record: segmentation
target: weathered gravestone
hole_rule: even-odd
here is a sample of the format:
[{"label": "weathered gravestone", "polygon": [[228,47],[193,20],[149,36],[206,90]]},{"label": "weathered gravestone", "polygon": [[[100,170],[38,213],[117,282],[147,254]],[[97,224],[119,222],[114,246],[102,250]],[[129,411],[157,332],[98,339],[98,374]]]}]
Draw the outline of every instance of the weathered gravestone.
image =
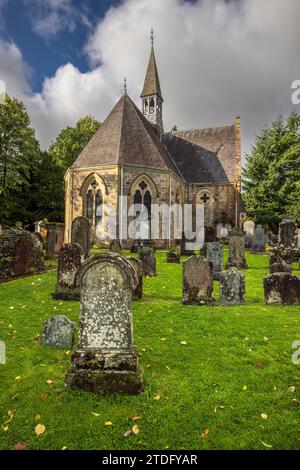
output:
[{"label": "weathered gravestone", "polygon": [[283,272],[291,273],[292,271],[292,266],[287,263],[283,261],[279,262],[276,262],[272,264],[271,263],[269,267],[270,273],[271,274]]},{"label": "weathered gravestone", "polygon": [[84,260],[84,254],[81,246],[75,243],[71,243],[63,246],[59,253],[58,264],[57,279],[56,290],[53,296],[55,299],[74,300],[80,300],[80,289],[78,277],[79,270]]},{"label": "weathered gravestone", "polygon": [[255,229],[254,237],[253,241],[252,252],[254,254],[265,253],[265,247],[267,243],[267,237],[265,233],[265,231],[262,225],[257,225]]},{"label": "weathered gravestone", "polygon": [[8,280],[19,276],[41,272],[45,270],[44,258],[42,250],[37,241],[35,235],[30,232],[23,230],[10,229],[6,231],[1,235],[0,242],[0,280]]},{"label": "weathered gravestone", "polygon": [[85,217],[81,216],[74,219],[72,223],[71,240],[72,243],[76,243],[80,245],[83,249],[84,257],[88,258],[91,246],[91,228],[90,221]]},{"label": "weathered gravestone", "polygon": [[245,249],[248,250],[252,250],[253,243],[255,230],[255,224],[254,222],[250,220],[246,220],[243,225],[243,229],[245,233]]},{"label": "weathered gravestone", "polygon": [[47,232],[46,247],[46,255],[49,259],[57,257],[59,251],[63,245],[64,239],[64,224],[55,222],[50,222],[46,223]]},{"label": "weathered gravestone", "polygon": [[120,241],[115,239],[116,240],[112,240],[110,244],[109,251],[114,253],[121,254],[122,254],[122,247]]},{"label": "weathered gravestone", "polygon": [[223,253],[224,249],[222,244],[218,242],[207,242],[209,243],[204,243],[204,244],[201,250],[201,254],[212,262],[214,267],[214,280],[220,280],[220,275],[222,271],[223,261]]},{"label": "weathered gravestone", "polygon": [[175,249],[171,249],[171,250],[167,252],[167,263],[175,263],[180,264],[180,252]]},{"label": "weathered gravestone", "polygon": [[187,260],[183,261],[183,291],[182,304],[194,304],[198,305],[211,304],[215,301],[212,296],[213,292],[213,263],[202,256],[198,257],[194,255]]},{"label": "weathered gravestone", "polygon": [[154,252],[150,247],[146,247],[144,246],[140,249],[139,256],[140,260],[141,260],[143,268],[143,275],[146,276],[151,277],[155,277],[156,275],[156,258],[154,254]]},{"label": "weathered gravestone", "polygon": [[140,393],[143,387],[143,380],[141,371],[138,366],[138,360],[137,351],[133,342],[132,313],[131,309],[132,291],[137,282],[134,270],[129,262],[122,256],[112,253],[106,253],[90,258],[85,262],[80,271],[81,297],[81,303],[79,325],[79,342],[78,347],[72,358],[72,367],[66,374],[65,387],[70,388],[77,388],[94,392],[124,392],[132,394]]},{"label": "weathered gravestone", "polygon": [[245,257],[245,242],[244,240],[245,236],[243,231],[239,228],[234,228],[229,234],[229,255],[228,260],[226,266],[227,268],[234,267],[238,269],[246,269],[247,265]]},{"label": "weathered gravestone", "polygon": [[135,241],[133,241],[131,248],[131,253],[138,253],[139,251],[139,243],[136,239]]},{"label": "weathered gravestone", "polygon": [[283,218],[283,219],[279,225],[278,238],[278,243],[280,247],[287,249],[292,249],[297,248],[298,244],[297,235],[297,225],[296,225],[294,217],[288,215]]},{"label": "weathered gravestone", "polygon": [[44,325],[40,341],[42,345],[71,349],[74,343],[75,323],[71,321],[65,316],[61,315],[56,315],[58,316],[54,316],[45,322]]},{"label": "weathered gravestone", "polygon": [[183,231],[182,236],[182,237],[180,241],[180,252],[181,256],[191,256],[195,254],[195,251],[191,249],[188,248],[190,242],[195,242],[196,239],[192,240],[187,240],[186,236],[185,238],[185,234]]},{"label": "weathered gravestone", "polygon": [[135,300],[139,300],[142,298],[143,286],[143,270],[142,263],[139,259],[129,256],[126,257],[126,258],[132,266],[135,272],[137,279],[137,285],[134,289],[133,287],[132,295],[132,299]]},{"label": "weathered gravestone", "polygon": [[271,305],[275,304],[284,305],[300,305],[300,278],[289,273],[276,273],[267,276],[263,278],[265,303]]},{"label": "weathered gravestone", "polygon": [[236,267],[233,267],[224,272],[221,273],[220,284],[220,305],[239,305],[245,303],[245,277],[244,273],[239,272]]}]

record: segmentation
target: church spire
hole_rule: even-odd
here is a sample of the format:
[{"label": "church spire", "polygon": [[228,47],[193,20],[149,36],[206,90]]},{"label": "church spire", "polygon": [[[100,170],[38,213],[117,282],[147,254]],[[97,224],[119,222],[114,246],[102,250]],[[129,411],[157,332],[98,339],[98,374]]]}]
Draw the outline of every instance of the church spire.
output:
[{"label": "church spire", "polygon": [[142,100],[142,105],[143,113],[148,120],[158,126],[161,134],[163,132],[162,109],[163,98],[162,95],[159,78],[154,51],[154,33],[152,28],[151,31],[151,50],[145,79],[143,89],[140,96]]}]

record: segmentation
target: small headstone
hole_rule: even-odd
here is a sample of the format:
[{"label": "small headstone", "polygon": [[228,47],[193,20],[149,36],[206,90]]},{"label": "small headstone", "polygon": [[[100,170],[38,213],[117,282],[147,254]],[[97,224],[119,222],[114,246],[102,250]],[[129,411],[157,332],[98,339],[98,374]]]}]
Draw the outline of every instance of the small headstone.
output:
[{"label": "small headstone", "polygon": [[79,342],[78,347],[72,358],[72,366],[66,375],[65,384],[66,388],[77,388],[93,392],[124,392],[132,394],[141,393],[143,386],[143,377],[138,365],[138,354],[133,342],[133,331],[131,306],[132,302],[132,290],[137,282],[134,270],[126,258],[114,253],[107,253],[91,257],[85,262],[80,271],[81,297],[81,307],[79,323]]},{"label": "small headstone", "polygon": [[276,274],[271,274],[263,278],[264,290],[265,303],[271,305],[275,304],[280,305],[300,305],[300,278],[289,273],[274,273]]},{"label": "small headstone", "polygon": [[114,253],[121,254],[122,254],[122,248],[121,244],[119,240],[112,240],[110,244],[109,251]]},{"label": "small headstone", "polygon": [[181,256],[191,256],[195,254],[195,251],[187,248],[187,243],[194,242],[195,242],[195,238],[194,240],[187,240],[185,236],[185,234],[183,231],[182,236],[182,237],[180,241],[180,252]]},{"label": "small headstone", "polygon": [[167,263],[175,263],[180,264],[180,253],[175,249],[171,249],[173,250],[168,251],[167,256]]},{"label": "small headstone", "polygon": [[53,222],[49,222],[47,223],[46,224],[47,231],[46,250],[46,254],[49,259],[57,257],[60,250],[63,245],[64,241],[64,224],[60,223]]},{"label": "small headstone", "polygon": [[135,240],[136,241],[133,241],[131,248],[131,253],[138,253],[139,251],[139,242]]},{"label": "small headstone", "polygon": [[253,241],[252,252],[253,254],[264,253],[265,253],[265,247],[267,243],[267,238],[264,229],[262,225],[257,225],[255,229],[254,237]]},{"label": "small headstone", "polygon": [[57,278],[56,291],[53,295],[54,298],[68,300],[80,300],[80,288],[77,274],[84,260],[84,254],[81,246],[75,243],[67,244],[62,247],[59,253],[58,264]]},{"label": "small headstone", "polygon": [[285,249],[292,249],[297,248],[298,243],[297,236],[297,225],[296,225],[294,217],[290,216],[285,216],[280,224],[279,223],[278,240],[279,246],[283,247]]},{"label": "small headstone", "polygon": [[137,280],[138,281],[137,285],[134,289],[133,287],[132,295],[132,299],[135,300],[139,300],[142,298],[143,286],[143,270],[142,263],[139,259],[129,256],[126,257],[126,258],[132,266],[136,274]]},{"label": "small headstone", "polygon": [[229,255],[228,260],[226,266],[227,268],[234,267],[238,269],[246,269],[247,265],[245,257],[245,242],[244,240],[245,236],[243,231],[239,228],[234,228],[229,234]]},{"label": "small headstone", "polygon": [[156,275],[156,258],[154,254],[154,252],[150,247],[146,247],[144,246],[140,249],[139,256],[140,260],[141,260],[143,268],[143,275],[146,276],[151,277],[155,277]]},{"label": "small headstone", "polygon": [[90,221],[85,217],[81,216],[74,219],[72,223],[71,242],[79,244],[82,247],[85,259],[89,256],[91,245],[91,228]]},{"label": "small headstone", "polygon": [[23,230],[23,225],[22,221],[17,221],[15,224],[16,231],[17,230]]},{"label": "small headstone", "polygon": [[291,273],[292,271],[292,266],[287,263],[283,261],[279,262],[276,262],[272,264],[270,264],[270,274],[278,273],[283,272]]},{"label": "small headstone", "polygon": [[245,277],[244,273],[239,272],[236,267],[233,267],[224,272],[221,273],[220,282],[220,305],[239,305],[245,303]]},{"label": "small headstone", "polygon": [[75,323],[69,320],[66,316],[60,315],[56,315],[51,318],[44,323],[43,331],[42,332],[40,341],[42,345],[71,349],[74,343]]},{"label": "small headstone", "polygon": [[198,257],[194,255],[187,260],[183,261],[183,291],[182,304],[194,304],[198,305],[211,304],[215,301],[212,296],[213,292],[213,263],[202,256]]},{"label": "small headstone", "polygon": [[251,220],[246,220],[243,224],[243,229],[246,235],[251,235],[253,239],[255,232],[255,223]]},{"label": "small headstone", "polygon": [[223,249],[224,251],[223,244],[222,244],[218,242],[207,242],[209,243],[204,243],[204,244],[201,250],[201,254],[212,262],[214,267],[214,280],[220,280],[220,273],[222,272],[223,260]]}]

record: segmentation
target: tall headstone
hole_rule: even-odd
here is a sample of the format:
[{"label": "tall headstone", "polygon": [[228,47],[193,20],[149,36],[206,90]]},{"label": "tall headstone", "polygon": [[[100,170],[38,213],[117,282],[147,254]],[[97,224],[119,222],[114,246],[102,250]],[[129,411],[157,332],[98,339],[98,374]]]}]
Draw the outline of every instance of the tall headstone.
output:
[{"label": "tall headstone", "polygon": [[59,253],[58,264],[57,279],[56,290],[53,296],[55,299],[74,300],[80,300],[80,288],[78,278],[78,272],[84,260],[84,254],[81,246],[75,243],[71,243],[63,246]]},{"label": "tall headstone", "polygon": [[94,392],[124,392],[132,394],[140,393],[143,386],[142,374],[138,366],[138,356],[133,341],[132,313],[131,309],[132,295],[132,289],[137,282],[134,270],[129,262],[122,256],[112,253],[107,253],[88,258],[82,267],[80,273],[81,295],[81,303],[79,325],[79,342],[78,347],[72,358],[72,366],[66,375],[65,384],[66,388],[77,388]]},{"label": "tall headstone", "polygon": [[300,305],[300,278],[289,273],[274,273],[276,274],[271,274],[263,278],[264,290],[265,303],[269,305]]},{"label": "tall headstone", "polygon": [[110,244],[109,251],[114,253],[121,254],[122,254],[122,248],[121,244],[119,240],[115,239],[116,240],[112,240]]},{"label": "tall headstone", "polygon": [[245,303],[245,277],[244,273],[240,272],[234,267],[233,267],[224,272],[221,273],[220,284],[220,305],[239,305]]},{"label": "tall headstone", "polygon": [[265,233],[265,231],[262,225],[257,225],[255,228],[253,243],[252,250],[253,254],[265,253],[265,247],[267,243],[267,237]]},{"label": "tall headstone", "polygon": [[252,250],[253,243],[255,230],[255,224],[254,222],[250,220],[246,220],[243,225],[243,229],[245,233],[245,249],[248,250]]},{"label": "tall headstone", "polygon": [[228,260],[226,266],[227,268],[234,267],[238,269],[246,269],[247,265],[245,257],[245,240],[244,242],[245,237],[244,233],[242,229],[235,227],[229,234],[229,255]]},{"label": "tall headstone", "polygon": [[222,244],[218,242],[207,242],[209,243],[204,243],[204,244],[201,250],[201,254],[212,262],[214,267],[214,280],[220,280],[220,275],[222,271],[223,263],[223,253],[224,249]]},{"label": "tall headstone", "polygon": [[146,247],[144,246],[140,249],[139,256],[140,260],[141,260],[143,268],[143,275],[146,276],[151,277],[155,277],[156,275],[156,258],[154,254],[154,252],[150,247]]},{"label": "tall headstone", "polygon": [[126,258],[132,266],[135,272],[137,279],[137,285],[134,289],[133,287],[132,295],[132,299],[135,300],[139,300],[142,298],[143,286],[143,271],[142,262],[138,259],[131,256],[127,256]]},{"label": "tall headstone", "polygon": [[83,249],[84,257],[88,258],[91,246],[91,228],[90,221],[85,217],[81,216],[74,219],[72,223],[71,239],[72,243],[76,243],[80,245]]},{"label": "tall headstone", "polygon": [[279,224],[278,239],[278,244],[285,249],[292,249],[297,248],[298,243],[297,236],[297,225],[296,225],[294,217],[288,215],[283,218],[281,223]]},{"label": "tall headstone", "polygon": [[213,296],[213,263],[202,256],[198,257],[194,255],[187,260],[183,261],[183,291],[182,304],[194,304],[198,305],[211,304],[214,302]]},{"label": "tall headstone", "polygon": [[74,341],[75,329],[75,323],[69,320],[66,316],[60,315],[56,315],[51,318],[45,322],[41,336],[41,340],[40,341],[42,345],[71,349],[73,345]]},{"label": "tall headstone", "polygon": [[47,222],[49,223],[46,223],[47,232],[46,249],[46,254],[49,259],[57,257],[58,254],[60,250],[63,245],[64,239],[64,224],[55,222],[53,223]]}]

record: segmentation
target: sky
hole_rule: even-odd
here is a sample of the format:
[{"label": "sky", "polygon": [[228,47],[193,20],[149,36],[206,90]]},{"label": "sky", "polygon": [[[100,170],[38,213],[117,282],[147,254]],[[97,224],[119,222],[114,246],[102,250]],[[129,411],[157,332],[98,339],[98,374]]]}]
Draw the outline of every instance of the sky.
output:
[{"label": "sky", "polygon": [[300,0],[0,0],[0,80],[5,82],[8,94],[24,101],[42,148],[47,148],[63,127],[75,124],[79,118],[88,114],[103,121],[123,92],[123,80],[126,75],[129,95],[139,107],[140,95],[150,52],[150,29],[154,28],[156,57],[164,100],[163,114],[165,130],[170,130],[175,123],[179,129],[214,126],[233,122],[236,115],[241,115],[243,153],[249,152],[257,134],[262,127],[269,125],[279,114],[286,115],[294,110],[300,113],[300,105],[292,105],[292,82],[300,79]]}]

